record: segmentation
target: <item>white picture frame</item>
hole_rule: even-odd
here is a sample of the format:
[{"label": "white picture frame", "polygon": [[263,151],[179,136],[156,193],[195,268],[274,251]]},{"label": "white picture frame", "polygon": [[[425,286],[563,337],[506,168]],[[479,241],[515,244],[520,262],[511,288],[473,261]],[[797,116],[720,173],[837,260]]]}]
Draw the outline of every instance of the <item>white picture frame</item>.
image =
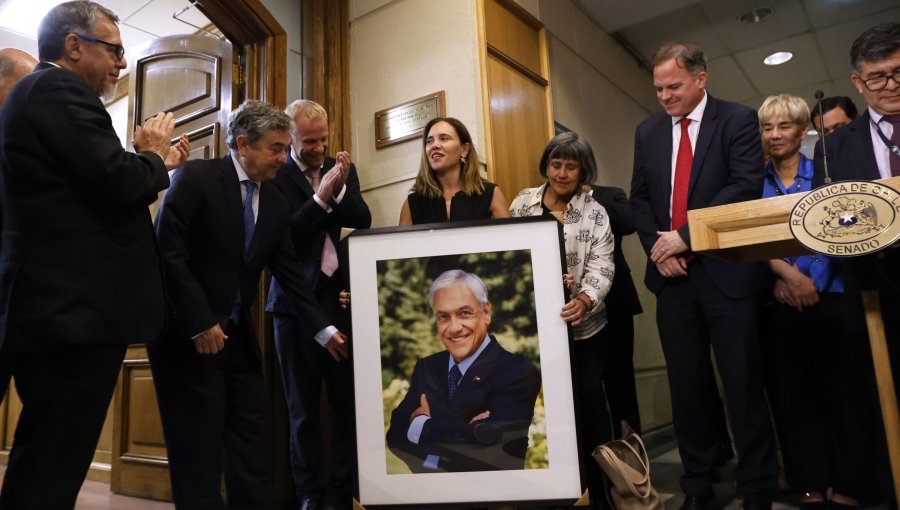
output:
[{"label": "white picture frame", "polygon": [[[349,276],[352,294],[353,353],[358,462],[358,501],[364,507],[442,505],[476,503],[571,502],[582,496],[583,488],[579,465],[569,350],[571,330],[559,315],[566,298],[562,278],[564,267],[561,226],[554,218],[537,217],[479,222],[462,222],[358,231],[348,236]],[[519,261],[525,253],[531,275],[533,310],[536,325],[535,352],[539,353],[543,430],[545,443],[545,464],[538,468],[501,469],[461,472],[442,471],[411,473],[389,472],[390,452],[385,435],[392,409],[387,408],[382,355],[384,348],[381,329],[382,313],[388,313],[379,302],[391,289],[379,288],[379,270],[384,271],[391,261],[442,259],[479,260],[482,254],[508,253]],[[413,291],[422,293],[425,307],[431,276],[409,280],[422,283]],[[487,282],[504,282],[502,274],[480,275]],[[436,351],[442,349],[435,332],[432,318],[428,317]],[[502,327],[491,322],[491,329]]]}]

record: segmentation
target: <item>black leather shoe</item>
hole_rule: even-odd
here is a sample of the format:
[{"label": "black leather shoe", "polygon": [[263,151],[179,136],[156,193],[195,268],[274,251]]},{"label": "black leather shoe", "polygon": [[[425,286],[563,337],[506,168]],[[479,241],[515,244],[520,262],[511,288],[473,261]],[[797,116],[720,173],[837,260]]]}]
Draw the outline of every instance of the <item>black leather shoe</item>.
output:
[{"label": "black leather shoe", "polygon": [[745,497],[742,506],[743,510],[772,510],[772,501],[768,499],[752,497]]},{"label": "black leather shoe", "polygon": [[678,510],[708,510],[713,499],[712,495],[703,497],[687,495],[686,496]]},{"label": "black leather shoe", "polygon": [[304,498],[301,502],[300,510],[321,510],[322,508],[321,502],[318,499]]}]

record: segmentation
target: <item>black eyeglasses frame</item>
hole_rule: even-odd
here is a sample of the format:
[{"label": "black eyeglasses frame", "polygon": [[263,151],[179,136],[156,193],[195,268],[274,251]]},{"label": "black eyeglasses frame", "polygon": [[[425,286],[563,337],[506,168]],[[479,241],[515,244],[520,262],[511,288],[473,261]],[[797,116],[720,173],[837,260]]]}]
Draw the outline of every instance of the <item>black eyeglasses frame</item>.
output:
[{"label": "black eyeglasses frame", "polygon": [[113,43],[90,36],[85,35],[77,33],[73,33],[78,37],[83,40],[90,42],[97,43],[104,45],[113,49],[114,51],[114,55],[118,61],[123,59],[125,54],[125,49],[122,45]]}]

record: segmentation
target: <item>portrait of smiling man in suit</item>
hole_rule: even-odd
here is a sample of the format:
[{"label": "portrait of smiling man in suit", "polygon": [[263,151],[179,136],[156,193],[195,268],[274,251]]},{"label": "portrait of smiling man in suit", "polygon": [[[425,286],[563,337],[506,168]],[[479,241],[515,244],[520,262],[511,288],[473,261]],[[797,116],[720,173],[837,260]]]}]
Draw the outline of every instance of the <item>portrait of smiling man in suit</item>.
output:
[{"label": "portrait of smiling man in suit", "polygon": [[437,335],[444,350],[417,360],[406,395],[392,413],[387,438],[388,447],[414,472],[450,472],[524,469],[529,429],[534,413],[536,399],[541,387],[540,371],[524,356],[507,351],[489,331],[492,314],[485,284],[477,275],[457,269],[442,272],[430,286],[428,298],[437,328]]}]

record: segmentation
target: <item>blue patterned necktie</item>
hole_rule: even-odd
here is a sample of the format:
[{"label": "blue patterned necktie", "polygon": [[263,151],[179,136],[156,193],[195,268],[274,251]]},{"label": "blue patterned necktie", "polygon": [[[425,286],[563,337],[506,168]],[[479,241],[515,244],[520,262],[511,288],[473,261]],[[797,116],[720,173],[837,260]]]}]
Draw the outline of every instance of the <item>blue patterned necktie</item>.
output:
[{"label": "blue patterned necktie", "polygon": [[246,190],[246,195],[243,202],[243,211],[245,234],[245,253],[249,253],[249,250],[253,236],[256,222],[252,205],[254,193],[257,187],[256,183],[250,180],[241,181]]},{"label": "blue patterned necktie", "polygon": [[453,398],[458,386],[459,382],[461,379],[462,375],[458,365],[453,365],[448,374],[448,391],[449,399]]}]

